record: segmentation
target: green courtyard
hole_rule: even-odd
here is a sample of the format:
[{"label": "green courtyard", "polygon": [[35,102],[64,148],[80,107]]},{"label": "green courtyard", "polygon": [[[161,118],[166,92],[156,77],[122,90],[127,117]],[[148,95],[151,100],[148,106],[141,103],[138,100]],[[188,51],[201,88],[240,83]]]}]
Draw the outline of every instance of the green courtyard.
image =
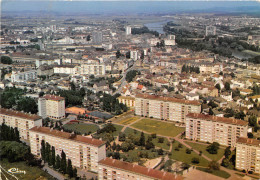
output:
[{"label": "green courtyard", "polygon": [[181,133],[185,131],[185,128],[175,126],[175,124],[173,123],[165,122],[157,120],[154,120],[146,118],[147,119],[143,119],[137,122],[132,125],[131,126],[135,128],[142,130],[140,131],[145,131],[151,133],[155,133],[159,135],[174,137]]}]

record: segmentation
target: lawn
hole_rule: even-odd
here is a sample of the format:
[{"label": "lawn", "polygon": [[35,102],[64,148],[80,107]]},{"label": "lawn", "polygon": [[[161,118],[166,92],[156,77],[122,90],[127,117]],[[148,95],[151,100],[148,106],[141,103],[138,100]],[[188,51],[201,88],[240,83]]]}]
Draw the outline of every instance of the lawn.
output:
[{"label": "lawn", "polygon": [[[160,136],[158,136],[152,140],[153,144],[157,147],[161,148],[165,150],[169,150],[170,146],[169,147],[169,142],[167,138],[163,138],[164,140],[164,142],[163,143],[159,143],[158,140]],[[126,135],[127,137],[130,134],[132,134],[136,136],[140,137],[141,133],[141,131],[138,131],[131,128],[126,128],[124,132]],[[147,141],[148,136],[149,136],[148,134],[144,134]]]},{"label": "lawn", "polygon": [[1,165],[6,171],[11,168],[17,168],[21,171],[26,171],[26,174],[16,174],[14,175],[20,179],[29,180],[36,179],[42,176],[43,177],[45,177],[47,179],[54,179],[54,178],[44,171],[38,167],[33,167],[26,165],[26,163],[24,161],[11,163],[8,162],[7,159],[1,159],[0,165],[1,163]]},{"label": "lawn", "polygon": [[217,154],[211,154],[207,151],[206,150],[206,149],[209,144],[207,145],[199,144],[186,141],[186,143],[192,147],[194,149],[199,150],[197,151],[202,151],[202,155],[203,154],[209,158],[213,160],[214,160],[218,161],[224,154],[224,152],[225,150],[221,148],[220,147]]},{"label": "lawn", "polygon": [[[207,167],[209,162],[205,159],[194,152],[192,150],[191,154],[187,154],[186,151],[187,148],[184,146],[181,148],[179,148],[179,151],[176,151],[175,148],[178,147],[179,142],[177,141],[176,140],[173,144],[173,146],[170,158],[175,160],[180,161],[185,163],[190,164],[201,166]],[[191,162],[193,157],[199,158],[199,162],[198,164],[194,164]]]},{"label": "lawn", "polygon": [[155,133],[159,135],[169,136],[174,137],[178,135],[180,133],[185,131],[185,129],[184,128],[175,126],[175,124],[173,123],[169,123],[157,120],[147,119],[143,119],[141,120],[131,126],[137,128],[141,130],[146,131],[150,133]]},{"label": "lawn", "polygon": [[97,125],[93,124],[80,123],[78,124],[74,123],[76,124],[66,124],[63,126],[66,131],[66,129],[69,130],[76,131],[81,133],[82,134],[88,133],[87,134],[90,132],[93,133],[97,131],[100,128]]},{"label": "lawn", "polygon": [[116,131],[113,132],[113,136],[118,136],[121,131],[123,127],[123,126],[115,124],[112,124],[115,126],[116,130]]},{"label": "lawn", "polygon": [[221,170],[214,170],[210,172],[208,172],[208,168],[205,168],[197,167],[198,170],[208,173],[213,174],[213,175],[221,177],[226,179],[230,177],[230,174],[225,171]]},{"label": "lawn", "polygon": [[132,123],[139,119],[140,118],[135,116],[130,118],[124,119],[117,123],[124,125],[127,125]]}]

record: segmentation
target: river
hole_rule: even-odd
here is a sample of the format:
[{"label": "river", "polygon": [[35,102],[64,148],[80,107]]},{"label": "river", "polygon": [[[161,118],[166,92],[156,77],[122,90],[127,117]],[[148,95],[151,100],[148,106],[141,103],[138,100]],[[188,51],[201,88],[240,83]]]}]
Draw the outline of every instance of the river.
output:
[{"label": "river", "polygon": [[163,27],[167,22],[174,21],[171,19],[166,20],[157,22],[149,23],[144,24],[144,26],[148,27],[149,30],[156,31],[161,34],[164,34]]}]

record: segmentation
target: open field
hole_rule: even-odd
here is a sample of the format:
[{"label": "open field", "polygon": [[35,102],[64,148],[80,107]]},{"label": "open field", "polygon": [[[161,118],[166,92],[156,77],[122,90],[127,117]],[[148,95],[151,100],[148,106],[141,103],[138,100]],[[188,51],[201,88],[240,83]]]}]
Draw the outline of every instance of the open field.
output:
[{"label": "open field", "polygon": [[7,160],[8,159],[1,159],[0,165],[1,163],[1,165],[6,171],[11,168],[17,168],[21,171],[26,171],[26,174],[15,174],[16,177],[20,179],[29,180],[38,179],[36,178],[43,177],[47,179],[55,179],[47,173],[41,169],[37,167],[33,167],[26,165],[26,163],[22,161],[20,162],[9,163]]},{"label": "open field", "polygon": [[221,148],[219,149],[217,154],[211,154],[207,151],[206,150],[206,149],[209,144],[208,145],[198,144],[194,142],[194,143],[186,141],[185,143],[186,143],[192,147],[194,149],[200,151],[202,151],[202,155],[203,154],[209,158],[213,160],[214,160],[218,161],[224,154],[224,152],[225,150]]},{"label": "open field", "polygon": [[115,126],[116,130],[117,131],[113,132],[113,136],[118,136],[123,127],[123,126],[115,124],[112,124]]},{"label": "open field", "polygon": [[198,164],[194,164],[194,165],[202,166],[207,167],[209,162],[205,159],[194,152],[192,150],[191,154],[187,154],[186,151],[187,148],[184,145],[181,149],[180,147],[178,152],[177,150],[176,152],[175,148],[178,147],[179,142],[177,141],[176,140],[173,144],[172,153],[171,151],[172,155],[169,157],[172,159],[183,162],[189,164],[193,164],[191,161],[192,161],[192,158],[199,158],[199,162]]},{"label": "open field", "polygon": [[218,176],[222,178],[225,178],[226,179],[230,177],[230,174],[225,171],[221,170],[212,170],[211,172],[207,171],[208,169],[209,168],[205,168],[197,167],[198,170],[212,174]]},{"label": "open field", "polygon": [[89,132],[93,133],[97,131],[100,128],[97,125],[93,124],[80,123],[78,124],[74,123],[76,124],[66,124],[62,127],[64,127],[64,129],[80,132],[82,134],[89,133]]},{"label": "open field", "polygon": [[138,129],[149,132],[150,133],[155,133],[159,135],[174,137],[178,135],[180,133],[185,131],[185,129],[184,128],[175,126],[175,124],[174,123],[170,123],[157,120],[154,120],[146,118],[147,119],[143,119],[132,125],[132,127],[138,128]]},{"label": "open field", "polygon": [[[169,150],[170,146],[169,147],[169,142],[167,138],[162,138],[165,140],[163,141],[165,142],[161,143],[158,142],[159,136],[158,136],[152,140],[153,144],[157,147],[167,150]],[[141,131],[138,131],[131,128],[126,128],[124,132],[126,135],[127,137],[130,133],[131,134],[138,137],[139,138],[141,134]],[[148,134],[144,134],[147,141],[149,135]]]},{"label": "open field", "polygon": [[118,123],[123,125],[127,125],[132,123],[138,120],[139,119],[141,119],[139,117],[135,116],[133,117],[127,118],[120,121]]}]

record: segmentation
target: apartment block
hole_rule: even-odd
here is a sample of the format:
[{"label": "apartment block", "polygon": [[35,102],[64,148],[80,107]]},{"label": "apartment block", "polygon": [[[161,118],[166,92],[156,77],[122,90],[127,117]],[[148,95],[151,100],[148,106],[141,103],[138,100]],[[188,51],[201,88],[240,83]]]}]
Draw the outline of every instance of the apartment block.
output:
[{"label": "apartment block", "polygon": [[11,79],[12,82],[22,82],[32,80],[37,79],[37,71],[35,70],[29,70],[31,71],[19,72],[12,72]]},{"label": "apartment block", "polygon": [[236,168],[240,170],[243,170],[252,171],[256,173],[260,174],[260,140],[245,138],[240,138],[237,140],[236,149]]},{"label": "apartment block", "polygon": [[38,99],[38,112],[40,117],[41,115],[43,119],[44,118],[48,117],[52,119],[60,119],[65,118],[65,98],[59,96],[51,95],[48,94],[43,97]]},{"label": "apartment block", "polygon": [[92,171],[98,172],[98,162],[106,157],[106,147],[105,142],[100,140],[77,135],[73,133],[69,133],[52,129],[48,127],[35,127],[29,130],[30,134],[30,141],[31,153],[37,156],[41,156],[40,152],[42,139],[43,140],[51,145],[55,147],[55,153],[61,155],[62,150],[66,153],[66,158],[71,159],[73,166]]},{"label": "apartment block", "polygon": [[126,96],[121,96],[117,98],[119,102],[119,103],[123,103],[124,104],[128,107],[135,107],[135,98],[134,97]]},{"label": "apartment block", "polygon": [[9,126],[15,128],[16,126],[20,134],[21,140],[29,140],[29,129],[33,128],[35,126],[42,126],[42,119],[41,117],[34,114],[24,113],[20,111],[16,111],[9,109],[0,108],[0,124],[4,123]]},{"label": "apartment block", "polygon": [[200,113],[201,111],[201,103],[198,101],[192,101],[170,97],[166,97],[153,95],[145,94],[137,94],[135,100],[135,111],[136,115],[151,117],[160,119],[164,120],[180,122],[185,123],[186,121],[186,115],[191,112],[196,113]]},{"label": "apartment block", "polygon": [[186,138],[189,139],[196,140],[213,143],[213,142],[217,142],[222,145],[234,147],[236,144],[237,139],[240,137],[247,137],[248,123],[248,122],[241,120],[231,118],[227,118],[208,115],[195,113],[189,113],[186,117]]},{"label": "apartment block", "polygon": [[99,166],[98,177],[99,180],[108,180],[106,179],[113,180],[121,179],[134,180],[163,180],[180,180],[184,177],[177,175],[167,172],[164,172],[150,168],[148,168],[134,164],[114,159],[110,158],[105,158],[99,162]]}]

